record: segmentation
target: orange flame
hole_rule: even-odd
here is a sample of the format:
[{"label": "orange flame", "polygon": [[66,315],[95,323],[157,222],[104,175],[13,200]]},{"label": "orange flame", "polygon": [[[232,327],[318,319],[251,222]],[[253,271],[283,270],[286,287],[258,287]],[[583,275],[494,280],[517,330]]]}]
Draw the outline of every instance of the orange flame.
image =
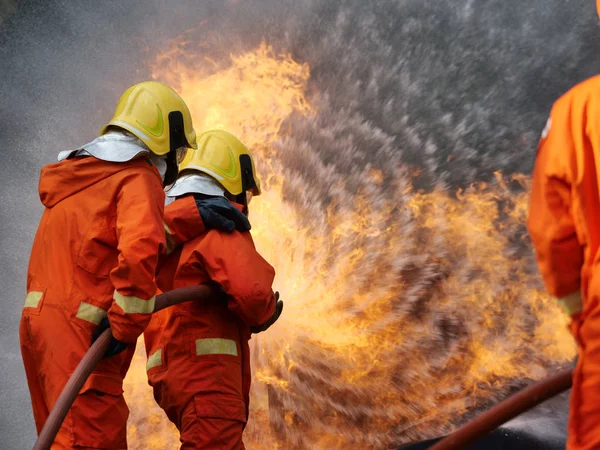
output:
[{"label": "orange flame", "polygon": [[[524,236],[529,178],[519,175],[509,179],[498,174],[494,183],[479,183],[453,194],[440,189],[427,193],[415,192],[402,176],[387,188],[396,195],[383,199],[374,192],[384,184],[384,175],[374,167],[367,170],[370,187],[359,190],[350,202],[331,203],[323,212],[317,203],[284,200],[284,190],[290,183],[273,144],[284,135],[282,124],[294,114],[309,116],[317,113],[306,97],[310,68],[262,43],[256,50],[231,56],[227,66],[221,60],[208,70],[189,64],[178,46],[161,56],[153,76],[176,87],[191,108],[197,130],[223,128],[239,136],[254,152],[265,193],[252,202],[251,217],[256,247],[277,270],[275,285],[287,305],[279,322],[266,333],[252,338],[253,378],[251,416],[244,438],[248,449],[382,447],[448,432],[471,410],[509,393],[511,379],[546,377],[549,367],[574,357],[575,346],[566,329],[566,318],[543,291],[536,272],[531,267],[530,246],[513,242],[515,237]],[[177,432],[153,402],[144,372],[145,358],[141,344],[126,381],[126,395],[132,410],[129,433],[131,449],[178,448]],[[302,185],[297,179],[291,189],[301,193]]]}]

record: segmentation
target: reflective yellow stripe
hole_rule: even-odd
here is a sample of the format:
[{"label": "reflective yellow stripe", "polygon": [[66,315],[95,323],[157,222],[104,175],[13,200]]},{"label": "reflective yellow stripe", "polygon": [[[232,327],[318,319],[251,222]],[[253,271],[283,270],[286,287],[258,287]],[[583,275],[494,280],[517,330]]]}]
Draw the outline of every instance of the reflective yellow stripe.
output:
[{"label": "reflective yellow stripe", "polygon": [[167,255],[171,253],[174,250],[175,246],[175,242],[171,231],[166,222],[164,222],[163,221],[166,238],[166,244],[167,248],[166,249],[166,253]]},{"label": "reflective yellow stripe", "polygon": [[207,338],[205,339],[198,339],[195,341],[196,345],[196,355],[223,354],[235,356],[238,356],[236,341],[228,339],[212,338]]},{"label": "reflective yellow stripe", "polygon": [[567,314],[572,315],[576,314],[582,311],[582,296],[580,291],[569,294],[565,297],[557,298],[558,302],[561,307]]},{"label": "reflective yellow stripe", "polygon": [[118,306],[120,306],[126,314],[132,314],[136,313],[145,314],[149,314],[154,311],[155,297],[156,296],[152,296],[149,300],[145,300],[134,296],[125,296],[116,291],[114,293],[114,299]]},{"label": "reflective yellow stripe", "polygon": [[94,324],[97,325],[100,323],[103,318],[107,316],[107,311],[104,310],[94,305],[85,302],[81,302],[76,317],[80,319],[85,320]]},{"label": "reflective yellow stripe", "polygon": [[159,349],[149,357],[147,362],[146,369],[147,371],[151,369],[152,368],[162,365],[162,349]]},{"label": "reflective yellow stripe", "polygon": [[39,304],[39,303],[43,296],[43,292],[36,291],[32,291],[27,294],[24,305],[24,308],[37,308]]}]

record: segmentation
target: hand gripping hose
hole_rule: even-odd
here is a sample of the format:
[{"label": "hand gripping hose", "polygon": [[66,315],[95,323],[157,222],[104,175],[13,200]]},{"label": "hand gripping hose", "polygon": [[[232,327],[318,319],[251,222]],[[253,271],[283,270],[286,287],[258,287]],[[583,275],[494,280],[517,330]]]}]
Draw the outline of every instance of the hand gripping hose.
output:
[{"label": "hand gripping hose", "polygon": [[[68,412],[88,377],[107,351],[111,337],[111,330],[107,328],[98,338],[86,353],[63,389],[46,422],[32,450],[49,450]],[[168,307],[188,301],[206,301],[213,298],[216,292],[212,286],[202,285],[181,288],[156,296],[154,313]]]},{"label": "hand gripping hose", "polygon": [[554,396],[568,390],[572,385],[572,370],[568,369],[531,385],[504,400],[466,424],[453,433],[434,444],[428,450],[464,450],[488,433],[521,414],[535,407]]}]

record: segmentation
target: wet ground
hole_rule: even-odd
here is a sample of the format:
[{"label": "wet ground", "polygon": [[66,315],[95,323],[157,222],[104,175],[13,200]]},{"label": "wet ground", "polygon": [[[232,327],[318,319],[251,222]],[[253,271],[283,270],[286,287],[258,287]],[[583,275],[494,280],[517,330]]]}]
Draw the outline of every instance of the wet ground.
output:
[{"label": "wet ground", "polygon": [[[568,392],[545,403],[539,407],[506,424],[503,428],[498,429],[465,450],[555,450],[564,449],[566,444],[566,431],[568,404]],[[427,449],[441,438],[439,438],[399,447],[403,450],[422,450]]]}]

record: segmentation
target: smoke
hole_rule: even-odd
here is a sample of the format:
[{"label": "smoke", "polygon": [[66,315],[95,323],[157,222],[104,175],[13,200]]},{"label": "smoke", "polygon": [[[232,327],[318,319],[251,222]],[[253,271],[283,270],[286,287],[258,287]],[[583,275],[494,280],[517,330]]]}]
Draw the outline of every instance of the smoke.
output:
[{"label": "smoke", "polygon": [[383,187],[372,194],[374,200],[395,195],[398,178],[412,178],[416,188],[463,187],[474,181],[488,181],[494,171],[529,173],[532,165],[536,142],[553,101],[570,86],[600,71],[597,17],[591,0],[583,6],[559,0],[478,0],[421,0],[277,1],[251,0],[197,2],[178,0],[80,2],[56,1],[3,2],[0,6],[0,117],[3,128],[0,138],[3,160],[0,169],[2,182],[1,277],[4,296],[0,326],[0,403],[6,406],[0,416],[0,435],[5,449],[22,448],[33,443],[34,431],[18,342],[18,324],[23,300],[28,256],[42,209],[36,194],[39,167],[53,161],[58,151],[76,147],[92,139],[111,113],[119,94],[128,86],[151,77],[150,64],[186,30],[181,46],[203,56],[187,62],[208,74],[228,64],[228,55],[255,48],[262,39],[311,67],[310,100],[318,114],[310,117],[295,115],[284,124],[287,136],[275,144],[289,181],[284,194],[295,199],[302,185],[302,202],[318,202],[324,209],[331,202],[352,201],[359,187],[369,188],[369,171],[374,168],[383,174]]},{"label": "smoke", "polygon": [[[388,178],[394,177],[398,161],[425,169],[421,179],[424,186],[442,182],[463,186],[475,180],[486,180],[495,170],[528,172],[532,164],[535,145],[553,99],[574,83],[594,73],[598,66],[590,67],[595,26],[592,1],[587,15],[563,2],[530,2],[526,5],[511,2],[479,1],[440,2],[433,1],[369,2],[355,1],[323,6],[316,11],[307,27],[290,27],[285,44],[299,59],[310,63],[312,81],[319,91],[317,122],[295,134],[290,146],[297,147],[307,141],[324,163],[336,165],[340,173],[355,172],[370,163],[383,170]],[[544,30],[554,30],[551,36]]]}]

